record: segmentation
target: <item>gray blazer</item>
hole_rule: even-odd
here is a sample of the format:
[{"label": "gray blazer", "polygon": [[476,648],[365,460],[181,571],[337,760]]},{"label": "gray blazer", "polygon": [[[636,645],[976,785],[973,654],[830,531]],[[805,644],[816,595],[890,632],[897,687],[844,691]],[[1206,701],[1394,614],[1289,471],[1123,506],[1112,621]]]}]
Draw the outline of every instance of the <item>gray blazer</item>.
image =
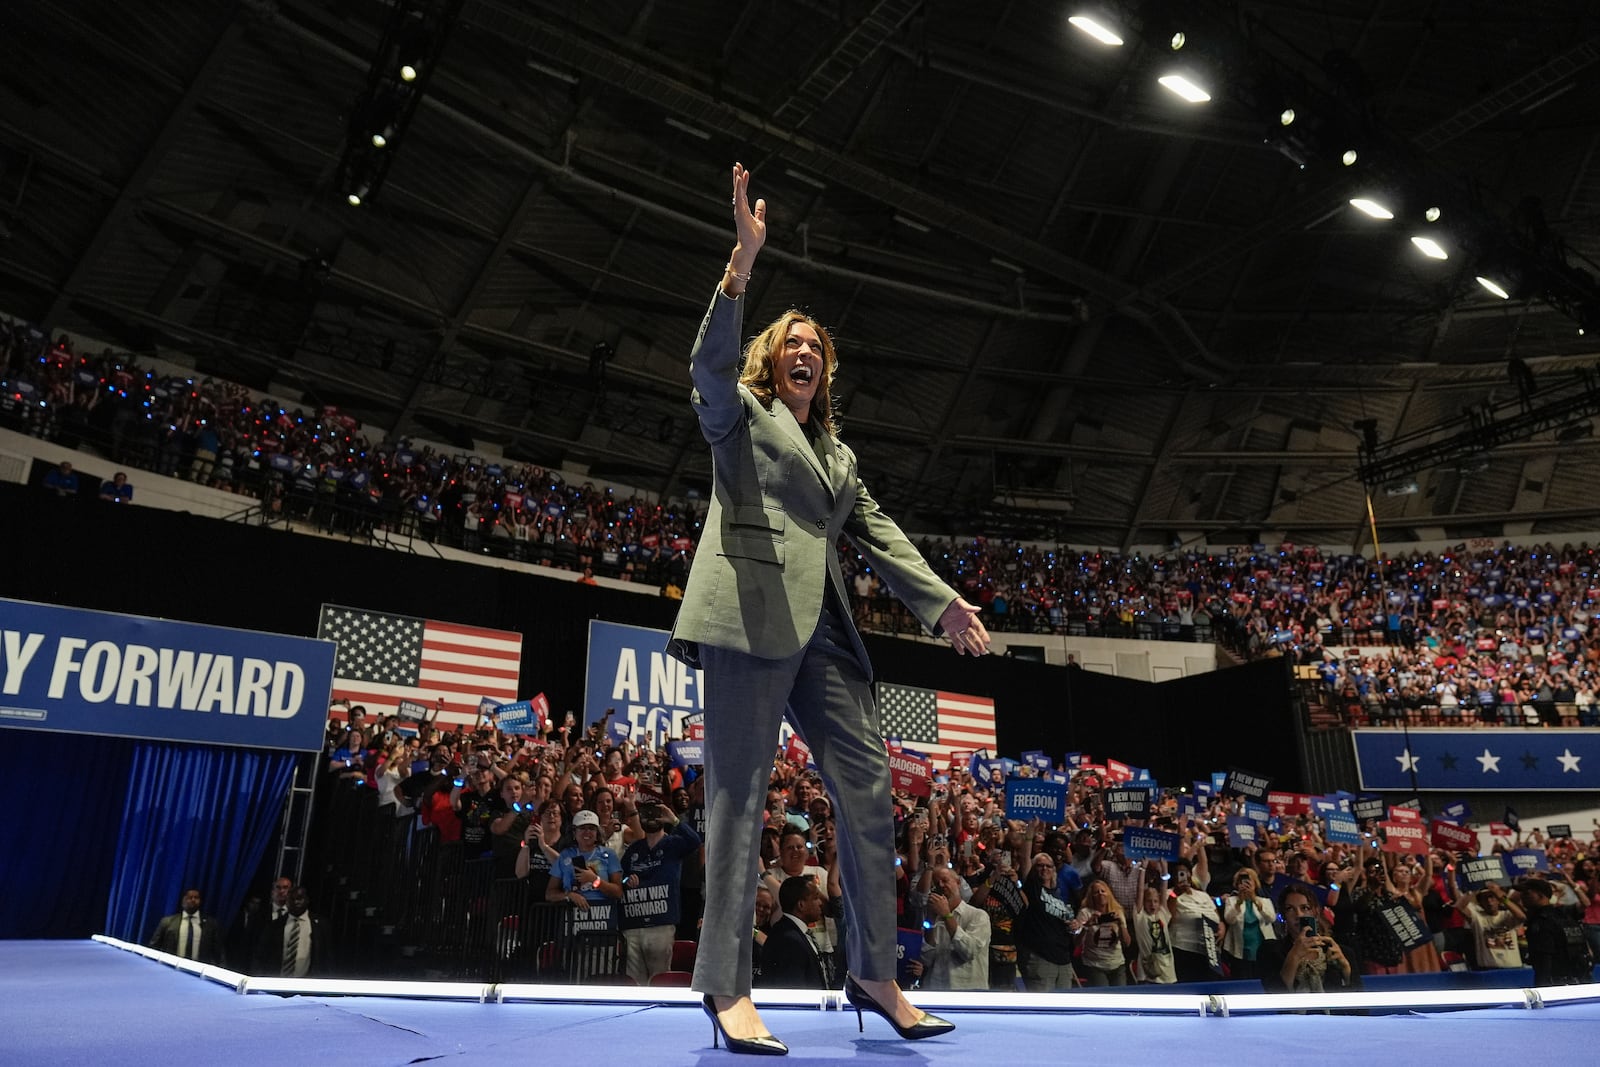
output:
[{"label": "gray blazer", "polygon": [[[718,289],[704,318],[691,356],[692,402],[713,455],[713,495],[668,651],[693,666],[699,666],[698,645],[704,644],[770,659],[786,658],[803,648],[818,625],[826,583],[831,582],[841,605],[849,604],[836,546],[842,533],[930,632],[938,633],[938,618],[958,594],[936,576],[899,527],[882,512],[859,478],[855,453],[832,436],[824,438],[821,464],[804,429],[785,405],[776,399],[768,410],[738,380],[743,300],[726,297]],[[846,610],[843,620],[864,670],[872,677],[865,650]]]}]

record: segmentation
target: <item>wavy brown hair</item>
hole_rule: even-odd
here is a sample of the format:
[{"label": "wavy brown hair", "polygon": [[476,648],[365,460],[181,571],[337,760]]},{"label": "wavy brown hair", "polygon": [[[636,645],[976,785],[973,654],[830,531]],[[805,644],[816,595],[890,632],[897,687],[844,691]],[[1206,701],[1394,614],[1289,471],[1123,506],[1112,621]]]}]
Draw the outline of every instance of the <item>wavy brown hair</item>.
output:
[{"label": "wavy brown hair", "polygon": [[836,350],[830,332],[812,317],[796,309],[789,309],[749,341],[744,350],[744,363],[739,380],[769,411],[776,394],[773,379],[773,368],[777,355],[782,351],[791,326],[796,323],[805,323],[815,330],[821,342],[823,353],[823,363],[820,383],[811,403],[810,417],[816,420],[829,435],[838,436],[838,423],[834,414],[831,388],[837,364]]}]

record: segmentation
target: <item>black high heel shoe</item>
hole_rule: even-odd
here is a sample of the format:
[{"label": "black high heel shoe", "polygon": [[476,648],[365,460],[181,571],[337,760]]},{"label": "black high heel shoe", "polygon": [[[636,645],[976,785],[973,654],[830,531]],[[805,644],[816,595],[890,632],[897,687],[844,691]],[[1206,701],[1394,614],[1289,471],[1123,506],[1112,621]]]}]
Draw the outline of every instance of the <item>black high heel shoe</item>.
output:
[{"label": "black high heel shoe", "polygon": [[703,997],[702,1006],[713,1025],[713,1047],[716,1048],[719,1033],[726,1044],[728,1051],[734,1053],[777,1056],[786,1055],[789,1050],[785,1044],[774,1036],[768,1035],[742,1039],[728,1035],[720,1020],[712,996],[708,994]]},{"label": "black high heel shoe", "polygon": [[902,1039],[919,1040],[949,1033],[955,1029],[955,1024],[927,1013],[913,1025],[903,1026],[896,1021],[892,1014],[877,1002],[857,984],[853,977],[847,976],[844,990],[848,1001],[856,1010],[858,1018],[858,1032],[864,1032],[863,1010],[873,1012],[887,1021]]}]

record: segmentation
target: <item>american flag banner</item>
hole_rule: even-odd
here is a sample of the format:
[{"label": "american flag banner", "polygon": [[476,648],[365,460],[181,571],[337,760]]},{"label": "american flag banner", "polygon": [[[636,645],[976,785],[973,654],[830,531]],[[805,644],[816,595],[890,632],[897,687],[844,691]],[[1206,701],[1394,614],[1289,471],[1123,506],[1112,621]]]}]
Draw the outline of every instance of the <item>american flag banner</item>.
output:
[{"label": "american flag banner", "polygon": [[439,710],[433,720],[442,726],[478,724],[480,702],[486,698],[509,704],[517,699],[522,639],[519,633],[463,625],[336,605],[322,605],[317,636],[338,642],[334,674],[334,698],[366,706],[369,719],[395,713],[401,701],[414,701]]},{"label": "american flag banner", "polygon": [[994,700],[985,697],[953,693],[878,681],[876,688],[882,733],[930,757],[936,769],[946,767],[954,751],[996,748]]}]

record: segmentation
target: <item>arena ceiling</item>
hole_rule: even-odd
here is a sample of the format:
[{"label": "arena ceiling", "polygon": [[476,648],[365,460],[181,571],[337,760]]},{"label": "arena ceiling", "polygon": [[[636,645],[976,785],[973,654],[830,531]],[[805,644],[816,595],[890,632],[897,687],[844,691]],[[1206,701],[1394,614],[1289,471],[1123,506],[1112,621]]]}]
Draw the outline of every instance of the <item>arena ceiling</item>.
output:
[{"label": "arena ceiling", "polygon": [[[730,245],[728,168],[741,159],[770,206],[771,235],[750,290],[747,325],[802,305],[837,331],[845,431],[878,498],[912,530],[1007,533],[1110,546],[1290,539],[1349,543],[1367,522],[1357,421],[1369,418],[1380,448],[1444,437],[1579,396],[1576,414],[1397,479],[1415,493],[1372,493],[1384,540],[1594,529],[1600,524],[1586,396],[1600,335],[1595,283],[1600,203],[1600,13],[1590,1],[1507,3],[1484,0],[1150,0],[1100,5],[1125,30],[1122,48],[1101,48],[1069,26],[1066,0],[399,0],[408,6],[457,10],[378,190],[349,207],[346,146],[393,5],[373,0],[13,0],[0,17],[9,45],[0,91],[0,309],[145,353],[186,354],[200,371],[272,388],[285,402],[334,403],[375,425],[451,442],[493,441],[514,457],[588,470],[593,478],[675,494],[707,486],[710,462],[687,403],[686,353]],[[1154,83],[1177,60],[1198,65],[1215,99],[1189,106]],[[1499,300],[1473,280],[1509,256],[1536,285]],[[1376,190],[1404,207],[1386,224],[1358,215],[1346,201]],[[1445,262],[1419,256],[1407,238],[1426,229],[1452,252]]]}]

